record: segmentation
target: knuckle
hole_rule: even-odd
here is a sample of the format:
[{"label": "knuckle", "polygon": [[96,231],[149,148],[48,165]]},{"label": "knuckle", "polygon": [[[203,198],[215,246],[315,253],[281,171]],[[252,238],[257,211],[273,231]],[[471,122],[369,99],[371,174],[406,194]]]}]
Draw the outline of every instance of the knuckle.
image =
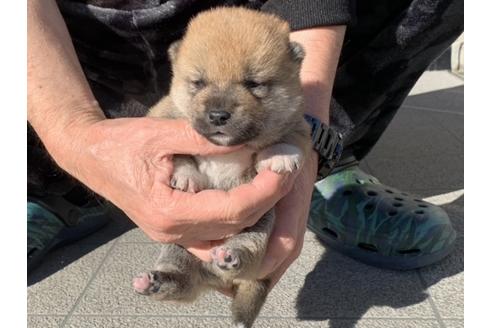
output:
[{"label": "knuckle", "polygon": [[285,236],[281,238],[281,242],[284,249],[286,251],[290,253],[293,253],[296,249],[297,244],[296,242],[296,238],[292,236]]}]

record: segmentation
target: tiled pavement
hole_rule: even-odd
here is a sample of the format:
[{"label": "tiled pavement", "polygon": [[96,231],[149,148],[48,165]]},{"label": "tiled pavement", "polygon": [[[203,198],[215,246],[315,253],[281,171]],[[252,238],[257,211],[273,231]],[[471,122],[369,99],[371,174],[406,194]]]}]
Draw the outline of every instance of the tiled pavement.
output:
[{"label": "tiled pavement", "polygon": [[[463,162],[463,81],[446,72],[427,72],[419,82],[380,141],[365,161],[363,167],[382,181],[397,188],[426,197],[443,206],[449,213],[458,232],[457,246],[453,254],[440,263],[417,271],[403,272],[387,271],[364,265],[328,249],[319,242],[314,235],[308,232],[302,255],[292,266],[271,294],[255,327],[328,327],[332,328],[375,327],[455,328],[463,326]],[[174,327],[229,327],[227,299],[221,295],[210,293],[191,306],[178,306],[153,302],[134,293],[131,288],[131,276],[152,265],[159,248],[126,220],[119,218],[102,231],[75,244],[56,251],[50,255],[44,264],[30,275],[28,283],[28,326],[32,328],[71,327],[129,327],[133,328]]]}]

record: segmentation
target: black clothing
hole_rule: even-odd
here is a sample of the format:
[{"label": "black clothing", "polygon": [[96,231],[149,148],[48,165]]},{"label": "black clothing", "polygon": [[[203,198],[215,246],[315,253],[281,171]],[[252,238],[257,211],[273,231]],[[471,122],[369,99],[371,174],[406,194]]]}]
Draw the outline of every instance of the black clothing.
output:
[{"label": "black clothing", "polygon": [[[274,13],[288,20],[294,30],[317,26],[347,24],[348,26],[333,89],[333,104],[330,112],[331,124],[345,135],[343,158],[353,157],[360,161],[378,140],[414,84],[430,63],[451,45],[463,30],[463,0],[274,0],[266,1],[250,0],[171,0],[107,1],[57,0],[60,10],[66,22],[82,67],[96,98],[107,117],[143,116],[149,107],[166,94],[169,87],[171,72],[166,50],[172,42],[181,38],[188,21],[199,12],[219,5],[242,6]],[[44,184],[43,175],[52,174],[52,169],[39,168],[39,151],[29,149],[39,149],[34,132],[30,130],[28,153],[28,182],[39,187]],[[100,2],[113,7],[101,7]]]}]

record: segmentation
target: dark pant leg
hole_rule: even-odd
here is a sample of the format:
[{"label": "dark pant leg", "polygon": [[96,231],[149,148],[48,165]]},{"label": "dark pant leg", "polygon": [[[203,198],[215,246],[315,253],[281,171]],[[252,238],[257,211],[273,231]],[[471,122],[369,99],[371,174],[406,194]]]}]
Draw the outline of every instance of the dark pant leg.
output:
[{"label": "dark pant leg", "polygon": [[[353,157],[357,160],[363,159],[375,144],[389,124],[413,86],[431,62],[447,49],[462,32],[464,27],[463,18],[463,0],[416,0],[412,1],[380,0],[362,0],[357,3],[357,22],[348,29],[334,85],[333,97],[341,106],[351,120],[353,125],[345,136],[343,160]],[[335,111],[333,120],[336,124],[339,120]]]}]

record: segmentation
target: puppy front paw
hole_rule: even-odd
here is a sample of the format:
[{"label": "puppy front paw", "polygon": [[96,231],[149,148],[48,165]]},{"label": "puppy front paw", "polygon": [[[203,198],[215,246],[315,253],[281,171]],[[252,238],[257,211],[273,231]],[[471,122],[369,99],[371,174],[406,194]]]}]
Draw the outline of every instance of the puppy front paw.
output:
[{"label": "puppy front paw", "polygon": [[205,183],[199,174],[196,174],[192,172],[188,172],[188,174],[181,172],[175,172],[171,179],[170,184],[171,187],[185,192],[196,193],[204,189],[205,189]]},{"label": "puppy front paw", "polygon": [[265,149],[258,153],[256,168],[258,172],[268,169],[277,173],[291,173],[301,168],[304,160],[302,150],[294,145],[282,143],[273,145]]}]

